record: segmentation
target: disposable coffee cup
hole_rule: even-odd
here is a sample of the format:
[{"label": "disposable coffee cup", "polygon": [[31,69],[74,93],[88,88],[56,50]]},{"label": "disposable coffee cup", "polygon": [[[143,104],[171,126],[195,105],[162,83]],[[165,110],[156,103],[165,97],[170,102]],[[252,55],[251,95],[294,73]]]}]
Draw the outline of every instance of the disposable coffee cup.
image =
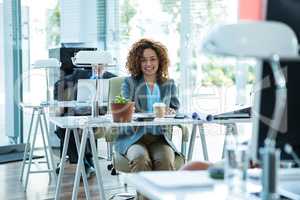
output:
[{"label": "disposable coffee cup", "polygon": [[162,103],[154,103],[153,106],[153,110],[156,118],[163,118],[165,116],[166,110],[166,104]]}]

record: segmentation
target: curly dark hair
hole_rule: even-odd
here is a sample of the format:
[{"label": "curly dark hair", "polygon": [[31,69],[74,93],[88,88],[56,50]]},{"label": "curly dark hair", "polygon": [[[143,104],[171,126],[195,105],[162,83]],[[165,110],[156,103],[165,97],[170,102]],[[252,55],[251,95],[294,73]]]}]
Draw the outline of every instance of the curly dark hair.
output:
[{"label": "curly dark hair", "polygon": [[157,74],[157,82],[160,83],[164,83],[169,78],[168,69],[170,63],[167,49],[164,45],[159,42],[149,39],[147,39],[143,38],[133,44],[129,53],[127,57],[126,68],[132,76],[136,78],[142,76],[141,64],[143,57],[143,53],[145,49],[149,49],[149,48],[155,51],[157,55],[159,62],[159,64]]}]

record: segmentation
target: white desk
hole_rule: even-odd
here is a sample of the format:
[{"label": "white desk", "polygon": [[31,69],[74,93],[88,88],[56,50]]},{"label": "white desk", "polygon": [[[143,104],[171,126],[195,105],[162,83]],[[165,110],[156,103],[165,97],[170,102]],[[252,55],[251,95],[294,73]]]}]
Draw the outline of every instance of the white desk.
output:
[{"label": "white desk", "polygon": [[[70,129],[74,130],[75,142],[79,147],[79,141],[77,131],[78,128],[83,130],[83,132],[79,151],[79,155],[74,184],[73,191],[72,199],[76,199],[78,191],[79,184],[79,180],[82,172],[87,199],[89,199],[88,186],[83,168],[83,158],[87,139],[89,136],[90,140],[92,149],[93,157],[95,161],[98,159],[97,157],[95,141],[93,130],[92,128],[100,127],[111,128],[134,126],[139,126],[176,125],[181,124],[179,125],[189,124],[193,125],[192,133],[191,138],[191,143],[193,142],[196,136],[196,130],[198,126],[200,131],[204,123],[208,123],[229,124],[237,122],[249,122],[249,119],[245,120],[221,120],[208,122],[200,120],[186,119],[182,119],[166,118],[161,120],[147,121],[137,122],[139,121],[134,121],[126,123],[118,123],[112,122],[112,118],[111,115],[107,115],[94,118],[87,116],[78,116],[56,117],[51,117],[50,122],[62,128],[66,128],[66,133],[63,150],[61,162],[61,169],[59,174],[58,181],[56,189],[56,199],[58,199],[60,191],[61,179],[64,172],[64,166],[66,151],[68,144],[68,140],[70,133]],[[101,196],[101,199],[105,199],[103,186],[99,164],[98,162],[95,162],[96,174],[98,182],[99,191]],[[207,154],[206,145],[204,131],[200,132],[202,144],[203,152]],[[193,147],[195,145],[190,145],[189,151],[189,155],[192,155]]]},{"label": "white desk", "polygon": [[[89,199],[88,184],[86,178],[85,171],[83,168],[83,162],[84,152],[87,140],[89,136],[92,149],[93,158],[96,162],[98,158],[97,155],[95,141],[93,130],[92,128],[99,127],[103,127],[110,128],[115,127],[138,126],[172,125],[185,124],[202,124],[203,122],[198,120],[186,119],[171,119],[167,118],[163,120],[158,120],[143,122],[138,122],[134,121],[127,123],[118,123],[112,122],[112,117],[109,115],[105,116],[100,116],[96,118],[93,118],[89,116],[77,116],[55,117],[50,117],[50,122],[62,128],[66,128],[66,134],[63,149],[61,161],[61,166],[57,182],[55,199],[59,199],[59,197],[61,182],[64,171],[65,158],[70,134],[70,130],[73,130],[74,135],[77,148],[79,147],[79,137],[77,131],[78,128],[83,130],[81,142],[79,150],[78,164],[77,165],[74,184],[72,198],[76,200],[79,186],[79,180],[82,173],[86,195],[87,199]],[[104,191],[100,168],[99,167],[99,163],[95,162],[96,173],[98,184],[98,188],[100,193],[101,199],[105,199]]]}]

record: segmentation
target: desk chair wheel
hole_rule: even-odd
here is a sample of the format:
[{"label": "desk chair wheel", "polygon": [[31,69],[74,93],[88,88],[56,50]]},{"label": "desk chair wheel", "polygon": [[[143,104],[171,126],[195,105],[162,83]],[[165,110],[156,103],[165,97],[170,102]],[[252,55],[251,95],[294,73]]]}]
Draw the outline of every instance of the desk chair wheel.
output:
[{"label": "desk chair wheel", "polygon": [[111,173],[111,175],[118,175],[118,173],[115,168],[112,168]]},{"label": "desk chair wheel", "polygon": [[108,166],[107,164],[107,168],[109,171],[113,169],[113,164],[109,164]]},{"label": "desk chair wheel", "polygon": [[127,200],[131,200],[135,199],[136,195],[131,193],[125,192],[121,193],[119,193],[114,195],[109,198],[109,200],[118,199]]}]

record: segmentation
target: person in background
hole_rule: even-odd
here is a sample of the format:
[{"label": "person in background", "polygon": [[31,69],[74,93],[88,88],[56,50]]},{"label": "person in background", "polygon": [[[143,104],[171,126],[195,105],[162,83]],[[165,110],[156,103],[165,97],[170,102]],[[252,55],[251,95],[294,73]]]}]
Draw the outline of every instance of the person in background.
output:
[{"label": "person in background", "polygon": [[[88,138],[88,140],[86,150],[84,158],[84,166],[86,171],[87,177],[88,178],[89,178],[95,175],[95,171],[91,148],[90,143]],[[117,76],[111,72],[105,71],[105,67],[102,65],[97,65],[94,71],[92,71],[92,77],[91,75],[90,79],[108,79],[112,78]],[[103,135],[103,128],[95,128],[94,130],[94,134],[97,135]],[[101,107],[99,109],[99,113],[103,113],[101,109],[103,109],[105,108]]]},{"label": "person in background", "polygon": [[96,66],[95,65],[95,70],[93,70],[92,77],[91,75],[90,79],[110,79],[108,78],[116,77],[116,75],[112,73],[105,70],[105,66],[101,64],[100,64]]},{"label": "person in background", "polygon": [[[105,70],[104,66],[101,65],[96,72],[91,72],[90,68],[84,69],[75,69],[73,73],[68,75],[64,77],[64,79],[58,81],[55,86],[56,91],[54,91],[54,96],[56,96],[56,100],[63,101],[76,100],[77,88],[77,81],[80,79],[97,79],[95,78],[104,79],[109,79],[116,76],[116,75]],[[84,160],[84,165],[88,179],[89,178],[96,174],[95,173],[94,165],[91,148],[89,141],[88,141],[85,153]],[[71,115],[80,116],[91,115],[90,107],[76,107],[72,108],[68,111],[64,108],[60,109],[58,116],[66,116]],[[69,157],[70,163],[77,163],[78,156],[74,137],[72,133],[70,136],[68,150],[67,152]],[[65,134],[65,130],[58,127],[55,132],[61,141],[61,147],[63,144]],[[94,129],[95,135],[103,135],[103,130],[100,128]],[[73,94],[69,98],[65,99],[68,94]],[[100,113],[103,113],[101,109],[104,109],[105,112],[107,108],[100,108]],[[58,164],[56,171],[58,173],[60,169]]]}]

